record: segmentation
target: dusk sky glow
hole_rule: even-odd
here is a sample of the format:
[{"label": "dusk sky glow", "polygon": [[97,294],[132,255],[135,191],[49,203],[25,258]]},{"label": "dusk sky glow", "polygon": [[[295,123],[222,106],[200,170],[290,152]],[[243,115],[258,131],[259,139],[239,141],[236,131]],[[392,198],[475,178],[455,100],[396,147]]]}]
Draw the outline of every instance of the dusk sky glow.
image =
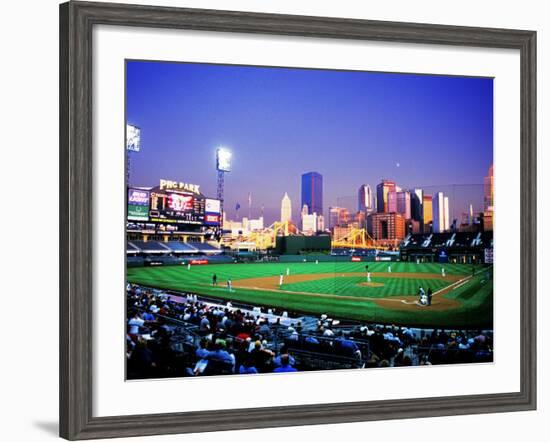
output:
[{"label": "dusk sky glow", "polygon": [[240,216],[247,216],[248,192],[252,193],[253,216],[258,216],[263,203],[267,224],[278,218],[282,196],[287,192],[292,202],[293,219],[297,220],[300,209],[300,182],[302,173],[316,171],[323,175],[325,216],[330,205],[345,204],[356,210],[358,187],[365,182],[373,188],[384,178],[393,180],[403,188],[424,187],[429,194],[440,190],[450,197],[451,216],[456,217],[472,203],[477,211],[482,210],[483,178],[493,160],[493,79],[481,78],[257,67],[199,64],[128,61],[127,66],[127,122],[141,127],[141,152],[132,154],[130,184],[136,186],[155,186],[161,178],[199,184],[204,195],[214,198],[216,194],[215,149],[223,145],[232,151],[232,171],[225,175],[225,205],[229,218],[235,218],[235,203],[241,203]]}]

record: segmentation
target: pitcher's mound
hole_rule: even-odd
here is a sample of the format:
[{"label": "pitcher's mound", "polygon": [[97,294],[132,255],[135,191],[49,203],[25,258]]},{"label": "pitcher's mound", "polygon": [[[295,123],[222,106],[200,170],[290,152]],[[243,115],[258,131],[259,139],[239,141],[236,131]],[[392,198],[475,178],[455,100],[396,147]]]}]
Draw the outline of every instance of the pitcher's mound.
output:
[{"label": "pitcher's mound", "polygon": [[358,284],[359,286],[370,287],[381,287],[385,285],[383,283],[375,282],[363,282]]}]

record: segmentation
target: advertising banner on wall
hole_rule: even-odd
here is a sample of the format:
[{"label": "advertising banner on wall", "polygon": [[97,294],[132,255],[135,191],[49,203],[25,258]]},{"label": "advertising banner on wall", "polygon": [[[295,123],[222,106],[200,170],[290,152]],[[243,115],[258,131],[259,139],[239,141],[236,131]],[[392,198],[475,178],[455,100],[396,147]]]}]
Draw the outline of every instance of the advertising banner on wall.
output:
[{"label": "advertising banner on wall", "polygon": [[150,192],[138,189],[134,189],[130,188],[128,191],[128,213],[127,217],[129,221],[148,221],[149,219]]},{"label": "advertising banner on wall", "polygon": [[221,209],[221,205],[219,200],[206,198],[205,203],[205,212],[211,213],[215,213],[219,214]]},{"label": "advertising banner on wall", "polygon": [[221,223],[221,205],[220,200],[206,198],[205,201],[205,225],[212,226],[219,226]]}]

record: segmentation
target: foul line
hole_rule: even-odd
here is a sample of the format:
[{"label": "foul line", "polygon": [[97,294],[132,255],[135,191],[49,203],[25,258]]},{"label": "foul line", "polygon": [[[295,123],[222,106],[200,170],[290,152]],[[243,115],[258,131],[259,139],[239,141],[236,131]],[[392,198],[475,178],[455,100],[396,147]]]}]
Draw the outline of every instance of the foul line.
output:
[{"label": "foul line", "polygon": [[[435,297],[437,295],[446,293],[456,289],[466,284],[469,280],[473,278],[473,276],[468,276],[451,284],[433,293],[432,297]],[[418,300],[412,301],[401,300],[402,303],[409,305],[415,304],[423,307],[426,305],[421,304]]]}]

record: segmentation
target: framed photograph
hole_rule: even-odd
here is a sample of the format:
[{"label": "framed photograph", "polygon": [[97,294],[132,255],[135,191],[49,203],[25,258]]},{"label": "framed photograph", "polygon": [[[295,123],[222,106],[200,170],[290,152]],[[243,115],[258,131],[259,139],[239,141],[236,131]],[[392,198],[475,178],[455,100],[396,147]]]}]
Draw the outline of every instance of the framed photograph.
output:
[{"label": "framed photograph", "polygon": [[528,410],[536,408],[536,32],[528,31],[81,2],[60,5],[60,436],[70,440]]}]

